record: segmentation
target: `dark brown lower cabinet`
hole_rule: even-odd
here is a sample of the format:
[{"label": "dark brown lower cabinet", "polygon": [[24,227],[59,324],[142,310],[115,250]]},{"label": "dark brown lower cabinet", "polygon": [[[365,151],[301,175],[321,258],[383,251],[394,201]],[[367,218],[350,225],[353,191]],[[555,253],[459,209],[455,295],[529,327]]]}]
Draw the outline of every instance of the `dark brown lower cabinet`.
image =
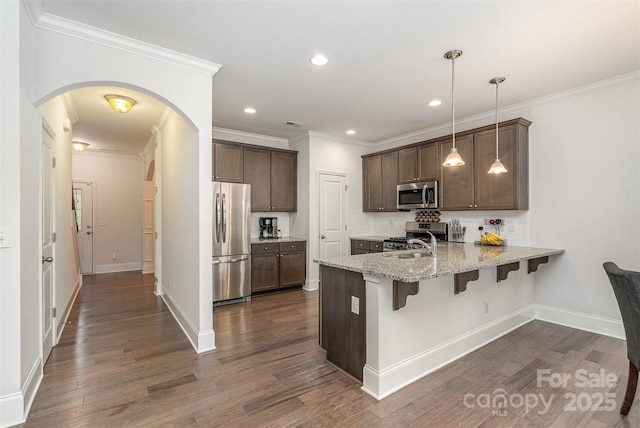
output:
[{"label": "dark brown lower cabinet", "polygon": [[304,285],[306,278],[306,241],[296,241],[298,242],[280,243],[268,243],[252,244],[252,257],[251,284],[252,292],[259,292],[300,285]]},{"label": "dark brown lower cabinet", "polygon": [[[326,350],[327,360],[334,364],[358,380],[362,381],[363,375],[363,368],[366,362],[366,307],[365,284],[362,274],[321,265],[320,270],[320,343],[322,348]],[[358,298],[358,315],[352,311],[352,297]]]}]

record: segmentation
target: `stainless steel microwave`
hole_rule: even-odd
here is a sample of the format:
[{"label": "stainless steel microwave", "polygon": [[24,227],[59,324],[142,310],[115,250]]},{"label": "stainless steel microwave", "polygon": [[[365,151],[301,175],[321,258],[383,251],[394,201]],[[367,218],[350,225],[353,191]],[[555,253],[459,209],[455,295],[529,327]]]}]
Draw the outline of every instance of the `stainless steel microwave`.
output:
[{"label": "stainless steel microwave", "polygon": [[426,182],[421,182],[397,185],[397,209],[431,209],[438,208],[438,181],[428,181]]}]

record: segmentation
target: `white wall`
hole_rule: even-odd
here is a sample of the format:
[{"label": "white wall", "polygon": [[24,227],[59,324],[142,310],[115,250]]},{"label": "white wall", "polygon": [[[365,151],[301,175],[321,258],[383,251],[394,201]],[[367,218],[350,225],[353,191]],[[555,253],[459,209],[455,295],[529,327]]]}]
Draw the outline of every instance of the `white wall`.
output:
[{"label": "white wall", "polygon": [[323,172],[343,173],[347,175],[347,182],[349,187],[348,196],[348,228],[350,236],[354,230],[360,230],[367,220],[362,211],[362,161],[361,156],[364,150],[363,146],[351,144],[339,138],[310,131],[309,135],[308,206],[308,226],[309,230],[308,241],[307,284],[310,289],[317,289],[319,282],[319,267],[313,260],[319,258],[319,192],[318,173]]},{"label": "white wall", "polygon": [[85,152],[73,153],[72,175],[74,181],[87,181],[94,182],[93,191],[94,210],[93,217],[94,272],[99,273],[138,270],[142,270],[142,207],[143,161],[139,157]]},{"label": "white wall", "polygon": [[23,382],[21,357],[23,345],[29,366],[38,356],[34,354],[33,347],[39,330],[29,325],[31,339],[27,344],[22,340],[21,321],[21,272],[21,210],[20,185],[21,127],[16,126],[20,121],[23,110],[28,110],[28,106],[24,103],[23,86],[20,77],[20,3],[14,0],[0,2],[0,195],[0,227],[6,228],[12,241],[10,248],[0,248],[0,341],[2,348],[0,355],[0,423],[3,426],[20,422],[23,414],[23,398],[21,388]]},{"label": "white wall", "polygon": [[[12,247],[0,249],[0,339],[2,346],[0,357],[0,426],[19,423],[28,411],[31,398],[41,379],[41,349],[39,279],[40,270],[38,228],[40,222],[38,185],[40,138],[40,119],[36,108],[66,91],[82,86],[107,84],[137,89],[155,96],[188,118],[195,140],[189,140],[194,147],[185,162],[175,168],[194,172],[186,183],[200,203],[194,205],[181,222],[191,222],[190,234],[181,240],[196,242],[197,250],[188,260],[169,252],[173,265],[184,261],[187,274],[182,283],[183,298],[178,302],[191,306],[183,310],[190,317],[185,321],[196,334],[194,345],[199,351],[213,348],[211,297],[211,241],[200,236],[211,236],[211,108],[212,76],[217,70],[217,65],[146,45],[136,45],[130,40],[118,41],[116,37],[102,38],[98,29],[88,29],[80,24],[69,27],[56,27],[54,31],[45,28],[55,27],[50,20],[44,24],[35,17],[37,27],[33,26],[26,8],[28,4],[15,0],[0,2],[0,160],[0,191],[3,197],[0,212],[0,227],[10,228]],[[68,170],[66,177],[58,180],[60,185],[69,190],[71,176]],[[70,194],[55,202],[63,209],[66,201],[70,207]],[[165,221],[165,230],[180,229],[181,223],[175,225]],[[54,252],[59,263],[58,251],[67,244],[60,244]],[[57,119],[51,125],[57,129]]]}]

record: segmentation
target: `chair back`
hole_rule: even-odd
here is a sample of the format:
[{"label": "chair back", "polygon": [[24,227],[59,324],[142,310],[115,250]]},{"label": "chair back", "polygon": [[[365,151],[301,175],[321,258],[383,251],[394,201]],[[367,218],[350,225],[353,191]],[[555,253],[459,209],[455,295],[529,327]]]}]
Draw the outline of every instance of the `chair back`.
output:
[{"label": "chair back", "polygon": [[612,286],[621,312],[627,343],[628,358],[636,367],[640,367],[640,272],[630,271],[621,269],[615,264],[611,262],[607,262],[603,264],[604,269],[608,276]]}]

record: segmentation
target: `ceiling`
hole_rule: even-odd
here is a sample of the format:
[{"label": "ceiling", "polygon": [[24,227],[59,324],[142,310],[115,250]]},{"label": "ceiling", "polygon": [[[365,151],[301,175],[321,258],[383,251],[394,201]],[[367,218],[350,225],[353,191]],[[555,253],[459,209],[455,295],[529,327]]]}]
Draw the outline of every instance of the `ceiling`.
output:
[{"label": "ceiling", "polygon": [[[461,49],[464,53],[455,63],[455,111],[458,119],[493,110],[495,103],[495,87],[487,82],[495,76],[506,76],[506,81],[500,85],[500,106],[507,106],[640,70],[640,1],[203,1],[102,1],[42,1],[43,11],[223,65],[213,80],[213,126],[289,139],[313,131],[371,143],[451,122],[451,62],[442,56],[451,49]],[[141,101],[129,115],[116,114],[108,109],[103,94],[116,89],[79,89],[72,93],[78,117],[73,136],[115,147],[128,138],[111,118],[140,125],[127,129],[143,147],[150,135],[150,123],[156,123],[164,108],[149,97],[129,91],[119,92]],[[329,64],[320,67],[310,64],[309,57],[321,52],[329,58]],[[427,107],[427,102],[436,98],[443,101],[439,107]],[[258,111],[250,116],[242,110],[250,105]],[[304,124],[298,128],[283,124],[288,121]],[[344,134],[349,128],[358,132],[351,137]],[[134,149],[120,148],[123,153]]]}]

